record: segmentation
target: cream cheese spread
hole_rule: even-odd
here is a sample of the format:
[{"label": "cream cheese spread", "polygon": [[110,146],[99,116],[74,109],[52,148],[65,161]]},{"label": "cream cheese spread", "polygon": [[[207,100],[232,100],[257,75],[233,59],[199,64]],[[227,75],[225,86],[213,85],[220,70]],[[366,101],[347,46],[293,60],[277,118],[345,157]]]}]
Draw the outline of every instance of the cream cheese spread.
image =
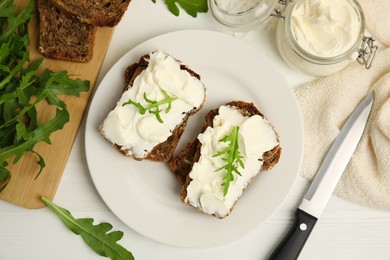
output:
[{"label": "cream cheese spread", "polygon": [[[139,74],[134,81],[133,85],[123,93],[115,108],[109,113],[102,126],[102,131],[107,139],[116,144],[128,155],[138,158],[145,158],[150,151],[158,144],[164,142],[172,133],[176,126],[180,124],[188,112],[194,109],[198,109],[204,101],[206,93],[205,88],[201,81],[189,74],[189,72],[180,68],[181,63],[171,56],[159,50],[157,50],[149,54],[148,67]],[[171,97],[177,98],[171,104],[170,112],[166,112],[167,104],[159,105],[160,115],[163,122],[159,122],[154,114],[147,112],[142,115],[134,104],[122,105],[130,100],[138,102],[144,107],[151,105],[144,99],[144,93],[149,100],[160,101],[164,99],[163,90]]]},{"label": "cream cheese spread", "polygon": [[361,28],[361,22],[355,9],[349,0],[304,0],[297,2],[291,15],[291,29],[296,41],[304,50],[313,55],[321,57],[333,57],[346,52],[355,44],[359,35]]},{"label": "cream cheese spread", "polygon": [[[200,159],[194,165],[189,175],[191,181],[187,188],[187,195],[184,201],[195,207],[199,208],[204,212],[222,218],[226,216],[230,213],[231,209],[242,193],[252,178],[259,173],[263,163],[261,160],[263,153],[272,149],[278,145],[278,139],[275,131],[271,124],[260,116],[256,115],[250,117],[244,116],[234,107],[226,106],[221,106],[218,113],[213,120],[213,127],[208,127],[203,133],[199,134],[198,139],[201,143]],[[239,148],[240,152],[243,157],[244,168],[237,167],[242,176],[235,175],[235,179],[231,182],[226,196],[223,195],[222,181],[226,171],[218,169],[227,163],[219,156],[215,157],[214,154],[225,148],[228,144],[218,141],[230,133],[235,126],[239,126]]]}]

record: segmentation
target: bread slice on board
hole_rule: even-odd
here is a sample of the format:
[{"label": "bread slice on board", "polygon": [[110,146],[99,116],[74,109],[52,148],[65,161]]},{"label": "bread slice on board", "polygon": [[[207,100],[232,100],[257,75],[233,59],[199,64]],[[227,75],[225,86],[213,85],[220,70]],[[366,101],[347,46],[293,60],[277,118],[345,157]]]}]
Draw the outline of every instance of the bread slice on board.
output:
[{"label": "bread slice on board", "polygon": [[40,32],[39,41],[39,50],[45,57],[55,59],[79,62],[88,62],[92,57],[93,53],[93,49],[96,31],[96,27],[90,24],[81,21],[75,17],[66,14],[54,6],[47,0],[38,0],[39,22],[39,28]]},{"label": "bread slice on board", "polygon": [[[188,187],[193,180],[191,177],[191,173],[194,167],[194,164],[198,163],[201,157],[202,144],[197,137],[193,142],[188,144],[179,152],[172,159],[169,164],[169,168],[176,176],[182,186],[181,193],[181,200],[185,203],[196,208],[200,211],[214,216],[218,218],[223,218],[229,215],[234,206],[241,194],[239,194],[237,198],[235,198],[231,207],[227,209],[227,212],[220,214],[215,213],[211,210],[205,210],[200,199],[197,206],[191,203],[187,197]],[[256,170],[259,171],[245,183],[242,185],[242,192],[244,191],[251,181],[253,177],[257,175],[258,172],[268,170],[278,163],[282,150],[279,144],[279,137],[275,129],[268,119],[251,103],[240,101],[233,101],[226,104],[226,106],[231,107],[237,110],[245,117],[251,117],[255,115],[258,115],[266,121],[274,132],[274,136],[277,141],[275,146],[264,152],[258,160],[262,161],[261,168]],[[219,113],[219,107],[210,111],[206,115],[204,124],[201,130],[201,134],[205,132],[209,127],[213,128],[214,119]],[[215,174],[216,179],[218,170],[213,168],[210,175]],[[222,201],[226,199],[220,194],[214,195]],[[210,189],[210,185],[208,183],[203,189]],[[221,181],[217,179],[216,183],[220,183]],[[241,178],[239,175],[234,178]],[[229,190],[226,196],[229,197]],[[199,192],[202,190],[200,187]]]},{"label": "bread slice on board", "polygon": [[[199,75],[178,60],[167,54],[158,50],[140,57],[138,62],[127,67],[124,74],[126,84],[121,98],[114,109],[110,112],[100,127],[100,133],[108,140],[112,143],[114,147],[126,156],[139,160],[145,159],[154,161],[167,162],[170,160],[183,133],[190,116],[199,111],[202,107],[206,97],[206,89],[201,81]],[[148,149],[142,151],[135,145],[147,143],[142,137],[149,138],[151,135],[160,136],[159,127],[170,123],[166,122],[159,122],[153,114],[146,112],[142,115],[133,105],[124,105],[125,100],[124,96],[132,90],[141,89],[139,82],[148,82],[147,86],[153,85],[153,92],[133,93],[133,97],[139,97],[138,102],[142,103],[145,107],[149,105],[144,97],[161,101],[160,92],[154,89],[165,89],[170,96],[174,96],[175,93],[184,94],[174,89],[181,81],[176,82],[173,80],[178,74],[187,76],[189,82],[181,86],[184,90],[188,84],[195,84],[196,88],[189,89],[187,94],[196,96],[197,103],[189,105],[180,98],[171,103],[171,111],[166,112],[166,106],[162,106],[159,110],[162,114],[161,117],[176,117],[171,120],[178,123],[171,126],[165,140],[158,143]],[[151,124],[141,129],[132,129],[140,124],[135,122],[136,125],[129,130],[120,130],[121,135],[127,135],[122,140],[128,138],[128,143],[124,144],[119,142],[115,135],[119,130],[120,126],[113,129],[111,118],[116,118],[119,117],[124,118],[125,124],[138,121],[142,122],[145,120]],[[161,57],[162,60],[169,60],[178,67],[168,73],[169,77],[155,79],[153,75],[164,73],[165,65],[154,63],[150,66],[151,55]],[[184,103],[185,110],[174,111],[178,106],[178,102]],[[150,73],[149,72],[152,68],[158,68]],[[118,120],[115,119],[116,126]],[[121,108],[120,112],[116,111]],[[123,109],[125,106],[127,110]],[[147,116],[147,118],[141,118]]]},{"label": "bread slice on board", "polygon": [[80,0],[76,1],[72,0],[50,0],[56,7],[65,12],[74,16],[76,16],[82,21],[97,26],[102,27],[106,26],[111,27],[115,26],[120,21],[128,6],[131,0],[92,0],[94,1],[86,0]]}]

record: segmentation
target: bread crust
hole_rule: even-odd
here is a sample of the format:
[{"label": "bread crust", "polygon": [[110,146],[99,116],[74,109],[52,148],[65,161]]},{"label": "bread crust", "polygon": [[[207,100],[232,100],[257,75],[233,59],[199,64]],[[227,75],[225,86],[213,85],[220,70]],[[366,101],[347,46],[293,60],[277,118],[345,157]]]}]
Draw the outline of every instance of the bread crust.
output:
[{"label": "bread crust", "polygon": [[121,0],[117,1],[103,0],[96,0],[92,1],[86,0],[81,0],[77,1],[71,0],[50,0],[56,7],[71,15],[76,16],[82,21],[86,23],[92,24],[95,26],[102,27],[106,26],[111,27],[117,25],[126,11],[131,0]]},{"label": "bread crust", "polygon": [[[149,152],[145,158],[138,158],[128,154],[128,150],[124,150],[120,145],[114,144],[113,145],[116,149],[126,156],[131,157],[137,160],[141,160],[145,159],[153,161],[164,162],[169,162],[172,157],[187,124],[189,117],[199,111],[203,106],[205,98],[199,107],[194,108],[186,114],[181,123],[173,130],[171,135],[168,137],[166,141],[162,142],[157,145]],[[124,73],[125,83],[124,87],[123,92],[127,90],[133,86],[134,81],[139,74],[148,67],[149,54],[145,54],[140,58],[138,62],[131,65],[127,67]],[[187,71],[191,76],[195,77],[199,80],[201,80],[201,76],[177,60],[181,64],[180,68]],[[103,123],[100,127],[100,132],[104,137]],[[205,94],[206,97],[206,91]]]},{"label": "bread crust", "polygon": [[[185,199],[187,196],[187,188],[191,181],[189,174],[191,172],[193,164],[199,161],[202,143],[196,138],[193,142],[189,143],[174,157],[172,159],[169,164],[169,168],[175,175],[181,185],[181,190],[180,199],[185,203],[191,206]],[[260,170],[264,171],[270,169],[277,164],[281,155],[282,149],[279,144],[272,149],[264,153],[261,159],[263,164]],[[249,103],[242,101],[231,101],[225,105],[237,108],[241,113],[242,115],[247,116],[259,115],[263,118],[270,122],[256,107],[253,103]],[[219,107],[209,111],[205,116],[205,121],[200,132],[203,133],[209,126],[213,128],[213,119],[218,113]],[[247,187],[248,187],[252,180],[249,180]],[[276,131],[278,141],[279,143],[279,136]],[[224,218],[214,215],[212,215],[218,218]],[[198,207],[197,210],[203,212]],[[230,210],[231,211],[233,209],[234,205]]]}]

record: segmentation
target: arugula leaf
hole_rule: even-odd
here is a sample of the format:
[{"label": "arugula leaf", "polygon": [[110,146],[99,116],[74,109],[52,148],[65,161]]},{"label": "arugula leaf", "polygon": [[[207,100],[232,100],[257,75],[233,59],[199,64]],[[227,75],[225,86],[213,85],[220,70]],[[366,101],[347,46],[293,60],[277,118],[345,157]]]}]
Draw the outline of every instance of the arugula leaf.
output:
[{"label": "arugula leaf", "polygon": [[97,225],[93,225],[94,220],[91,218],[85,218],[75,219],[68,210],[53,203],[43,196],[41,196],[41,200],[47,205],[50,210],[56,214],[71,231],[77,235],[80,235],[87,245],[97,253],[97,254],[117,260],[123,259],[124,260],[130,260],[134,259],[133,254],[117,243],[123,236],[123,231],[115,231],[109,232],[112,228],[111,224],[104,222]]},{"label": "arugula leaf", "polygon": [[[14,15],[16,8],[12,1],[8,0],[0,2],[0,124],[0,193],[10,181],[12,173],[5,168],[9,165],[8,159],[13,158],[13,164],[17,163],[26,152],[30,152],[37,156],[37,163],[40,168],[36,176],[37,179],[45,165],[44,158],[34,150],[35,145],[40,142],[51,143],[49,138],[52,133],[62,128],[70,120],[66,104],[60,99],[60,95],[68,95],[79,96],[79,93],[89,89],[89,81],[74,79],[64,71],[55,73],[46,69],[41,75],[37,73],[43,59],[39,59],[30,62],[28,47],[30,42],[29,36],[27,31],[29,22],[34,13],[34,0],[30,0],[27,5],[18,15]],[[45,122],[38,122],[38,114],[37,105],[41,105],[45,109],[51,106],[56,107],[56,115]]]},{"label": "arugula leaf", "polygon": [[0,167],[0,192],[4,190],[4,189],[7,185],[11,179],[11,175],[9,171],[5,168]]},{"label": "arugula leaf", "polygon": [[224,175],[222,184],[221,184],[224,188],[224,197],[227,193],[230,185],[230,182],[234,180],[234,172],[241,176],[241,174],[237,168],[237,164],[241,166],[244,170],[244,164],[242,160],[240,160],[244,157],[240,154],[238,140],[238,136],[239,126],[235,126],[231,132],[231,133],[225,136],[218,141],[223,142],[227,142],[230,144],[226,148],[214,154],[213,157],[226,156],[221,159],[227,163],[215,171],[226,170],[226,174]]},{"label": "arugula leaf", "polygon": [[19,141],[12,145],[0,149],[0,162],[4,162],[8,157],[15,156],[13,163],[16,164],[24,154],[24,153],[28,151],[32,152],[37,155],[38,155],[39,159],[38,164],[40,165],[40,169],[37,176],[41,173],[45,164],[42,156],[38,153],[33,150],[36,143],[41,142],[51,143],[49,137],[51,133],[63,128],[63,127],[69,120],[69,114],[67,110],[63,109],[57,109],[55,117],[44,124],[40,124],[34,131],[27,131],[23,124],[16,125],[19,126],[19,135],[24,135],[25,139],[21,136]]},{"label": "arugula leaf", "polygon": [[142,106],[140,102],[136,102],[130,99],[126,102],[122,104],[122,106],[129,105],[134,105],[138,110],[141,115],[144,115],[147,111],[151,114],[154,114],[159,122],[163,124],[163,121],[160,115],[161,110],[162,111],[159,107],[161,105],[168,104],[167,108],[165,110],[166,114],[170,111],[172,104],[173,101],[177,99],[177,97],[173,97],[169,96],[167,92],[164,90],[160,88],[160,90],[164,96],[164,98],[160,101],[155,101],[148,99],[145,91],[143,96],[145,101],[151,105],[147,107]]},{"label": "arugula leaf", "polygon": [[3,31],[0,37],[0,41],[2,41],[16,32],[14,31],[18,29],[20,30],[24,27],[23,31],[27,31],[28,22],[26,25],[26,21],[30,21],[29,20],[34,14],[33,10],[34,6],[34,2],[35,1],[31,0],[27,5],[20,13],[18,16],[13,16],[13,13],[16,9],[12,2],[13,1],[6,1],[3,3],[4,7],[2,5],[1,9],[3,9],[2,15],[1,18],[5,18],[8,20],[8,24],[7,28]]},{"label": "arugula leaf", "polygon": [[[208,10],[208,4],[207,0],[165,0],[165,4],[167,5],[169,11],[176,16],[180,15],[180,11],[177,5],[178,3],[184,11],[191,16],[195,18],[195,16],[196,18],[198,13],[202,13],[202,12],[206,13]],[[152,0],[153,3],[156,3],[156,0]]]}]

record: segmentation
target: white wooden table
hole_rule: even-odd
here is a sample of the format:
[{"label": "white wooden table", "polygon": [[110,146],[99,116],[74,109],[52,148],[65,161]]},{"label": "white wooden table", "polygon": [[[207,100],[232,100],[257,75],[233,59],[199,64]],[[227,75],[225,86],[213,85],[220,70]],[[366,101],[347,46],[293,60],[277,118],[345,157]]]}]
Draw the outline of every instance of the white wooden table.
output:
[{"label": "white wooden table", "polygon": [[[201,259],[243,259],[248,260],[265,259],[277,244],[292,223],[293,211],[299,203],[308,187],[308,182],[301,177],[298,177],[287,199],[269,220],[242,239],[226,245],[210,248],[195,249],[177,248],[158,243],[142,236],[128,227],[112,214],[100,197],[93,184],[87,167],[84,146],[84,133],[85,123],[83,123],[78,134],[56,195],[53,201],[71,211],[76,218],[91,217],[97,222],[106,221],[111,223],[116,230],[122,230],[125,234],[120,243],[132,252],[137,260],[174,259],[196,260]],[[390,212],[383,212],[359,206],[333,196],[301,254],[300,259],[354,259],[390,259]],[[71,233],[49,209],[28,210],[0,201],[0,260],[34,260],[103,259],[84,244],[81,238]],[[136,45],[150,38],[166,32],[187,29],[204,29],[221,31],[220,27],[213,21],[210,13],[200,15],[195,19],[182,12],[180,16],[176,17],[170,14],[161,0],[154,4],[149,0],[133,0],[121,22],[116,29],[98,80],[97,85],[107,71],[119,58]],[[271,60],[285,76],[292,88],[313,79],[288,67],[280,58],[276,49],[274,32],[265,30],[257,30],[242,36],[242,39],[250,43]]]}]

